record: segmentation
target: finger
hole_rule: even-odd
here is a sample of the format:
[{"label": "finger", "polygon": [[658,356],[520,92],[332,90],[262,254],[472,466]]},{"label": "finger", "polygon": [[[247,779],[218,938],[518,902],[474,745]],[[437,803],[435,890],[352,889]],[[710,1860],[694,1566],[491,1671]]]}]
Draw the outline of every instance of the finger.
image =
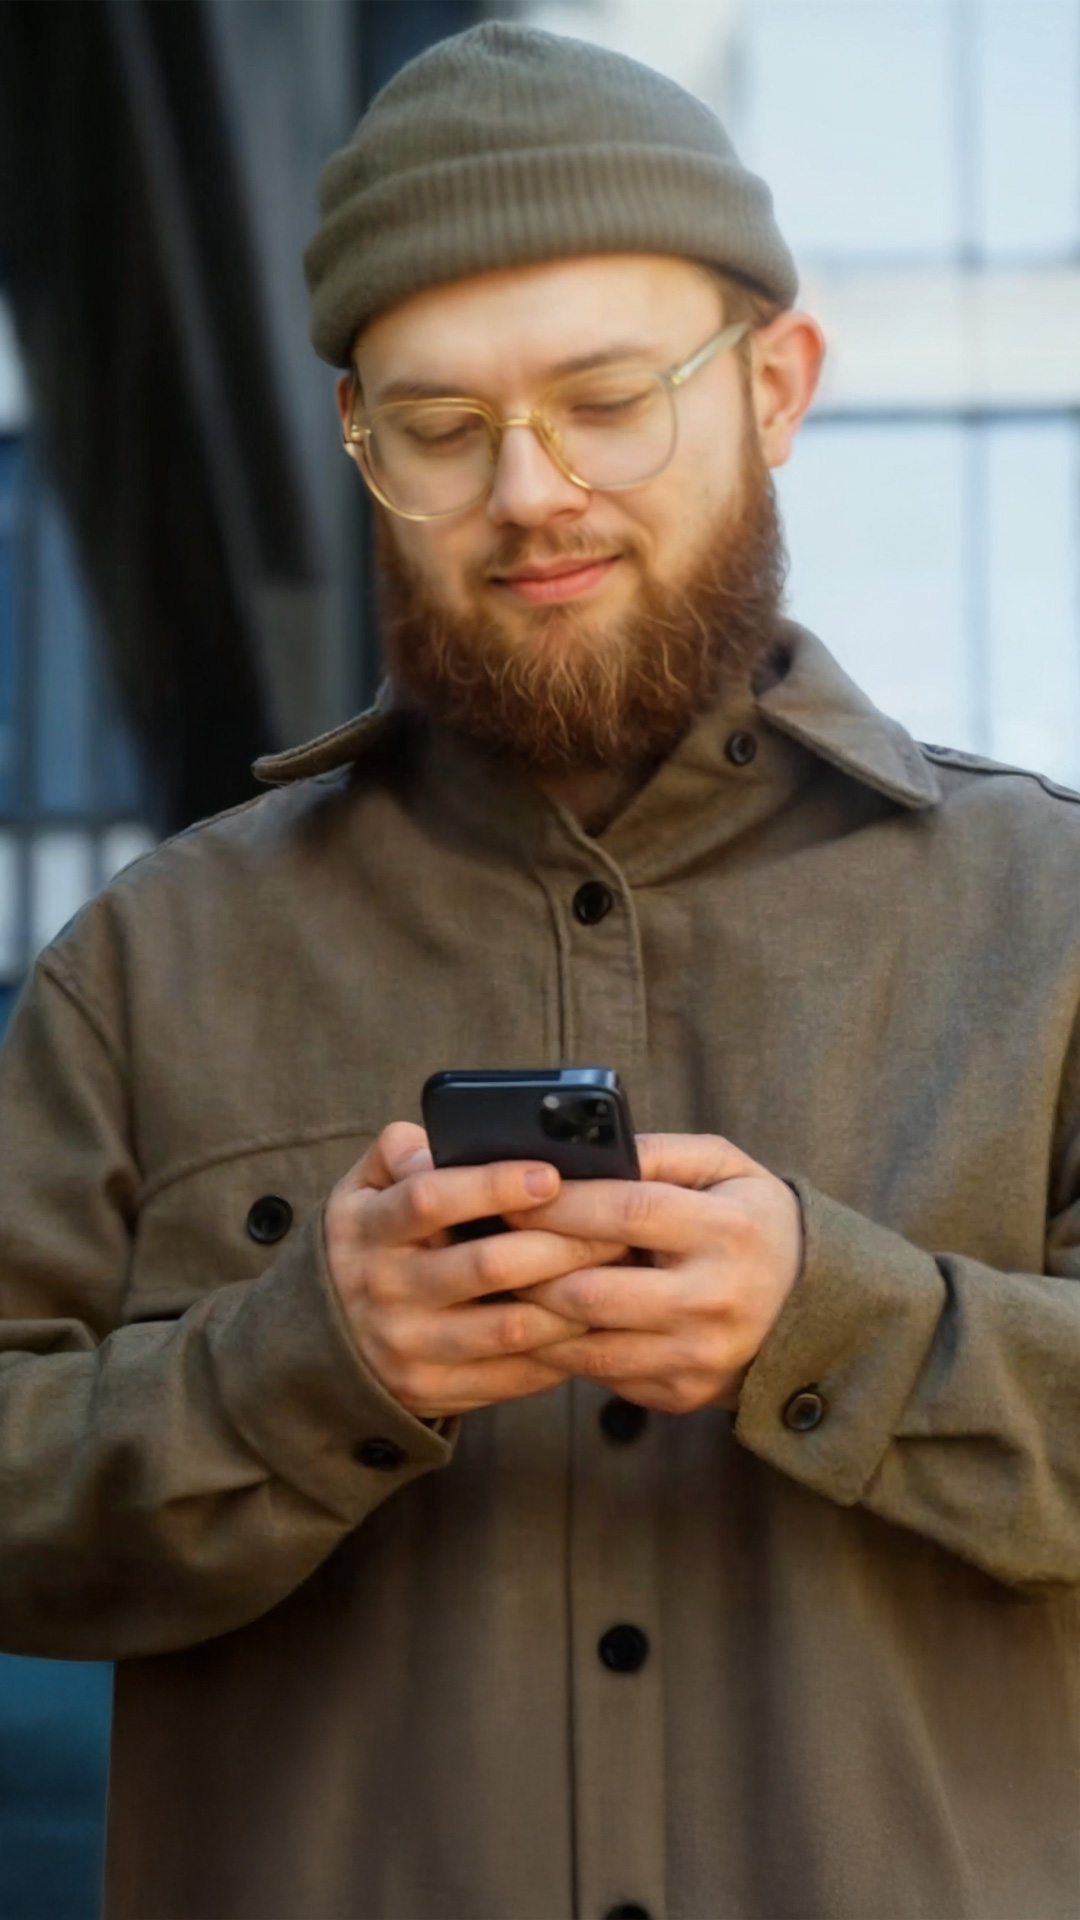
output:
[{"label": "finger", "polygon": [[424,1255],[424,1298],[426,1305],[449,1307],[479,1300],[491,1293],[531,1291],[536,1285],[569,1273],[576,1267],[596,1268],[608,1259],[624,1259],[625,1248],[558,1234],[524,1228],[474,1241],[454,1244]]},{"label": "finger", "polygon": [[642,1180],[688,1187],[706,1187],[730,1178],[762,1173],[763,1169],[731,1142],[721,1136],[666,1133],[638,1135],[637,1144]]},{"label": "finger", "polygon": [[633,1377],[641,1377],[661,1380],[672,1371],[671,1343],[663,1335],[634,1332],[589,1332],[544,1348],[545,1364],[557,1368],[568,1376],[588,1378],[608,1383]]},{"label": "finger", "polygon": [[592,1329],[634,1330],[668,1334],[692,1318],[693,1298],[683,1273],[676,1274],[664,1269],[612,1264],[604,1266],[581,1266],[560,1277],[539,1284],[530,1290],[530,1300]]},{"label": "finger", "polygon": [[417,1244],[455,1225],[492,1216],[530,1212],[558,1192],[560,1178],[554,1168],[544,1162],[502,1162],[483,1166],[437,1169],[412,1174],[374,1196],[361,1215],[361,1238],[365,1244],[387,1246]]},{"label": "finger", "polygon": [[421,1418],[435,1418],[467,1413],[477,1409],[534,1395],[564,1384],[566,1375],[547,1365],[538,1357],[525,1356],[516,1358],[487,1359],[465,1364],[452,1370],[440,1385],[437,1403],[412,1405],[411,1410]]},{"label": "finger", "polygon": [[588,1332],[582,1324],[525,1300],[512,1299],[487,1305],[468,1303],[439,1314],[425,1328],[425,1363],[449,1367],[484,1359],[526,1355],[565,1343]]},{"label": "finger", "polygon": [[[409,1122],[394,1122],[387,1126],[351,1169],[343,1184],[358,1189],[386,1190],[404,1176],[402,1171],[419,1170],[425,1159],[427,1166],[431,1165],[426,1132],[422,1127]],[[415,1168],[409,1168],[407,1162],[421,1156]]]},{"label": "finger", "polygon": [[724,1203],[718,1194],[652,1181],[619,1181],[591,1180],[565,1182],[557,1199],[529,1215],[530,1224],[581,1238],[623,1242],[632,1247],[678,1256],[693,1253],[723,1237]]}]

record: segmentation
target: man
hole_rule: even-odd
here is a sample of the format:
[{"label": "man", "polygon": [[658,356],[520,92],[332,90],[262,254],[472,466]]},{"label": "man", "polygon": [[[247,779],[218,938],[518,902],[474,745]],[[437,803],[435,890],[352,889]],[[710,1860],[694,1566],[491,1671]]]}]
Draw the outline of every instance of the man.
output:
[{"label": "man", "polygon": [[[308,256],[315,345],[338,368],[343,439],[378,501],[391,688],[371,715],[261,768],[279,790],[187,833],[126,873],[43,956],[3,1055],[0,1623],[14,1650],[119,1659],[110,1810],[110,1920],[1065,1920],[1079,1911],[1077,1585],[1080,1580],[1079,819],[1073,799],[1036,778],[917,744],[855,691],[819,642],[780,615],[781,549],[771,485],[812,395],[822,348],[767,201],[705,109],[634,63],[513,25],[488,25],[435,48],[391,82],[324,177],[323,224]],[[644,1127],[642,1183],[564,1183],[540,1163],[434,1172],[417,1121],[422,1080],[440,1067],[610,1064]],[[454,1226],[497,1211],[514,1231],[482,1242],[454,1239]]]}]

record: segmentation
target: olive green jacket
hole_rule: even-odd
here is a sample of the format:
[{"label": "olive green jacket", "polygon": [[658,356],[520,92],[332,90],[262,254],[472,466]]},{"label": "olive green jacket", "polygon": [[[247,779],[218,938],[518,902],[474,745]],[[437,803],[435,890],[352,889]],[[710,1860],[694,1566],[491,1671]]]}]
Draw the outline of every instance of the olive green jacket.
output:
[{"label": "olive green jacket", "polygon": [[[1080,1911],[1080,1059],[1080,804],[1040,778],[917,744],[864,700],[814,638],[792,626],[772,676],[705,719],[598,840],[526,784],[392,705],[264,768],[278,789],[163,846],[115,881],[41,957],[0,1062],[0,1644],[18,1652],[118,1659],[109,1835],[108,1920],[597,1920],[624,1909],[660,1920],[1075,1920]],[[574,1385],[433,1429],[413,1419],[364,1371],[327,1279],[319,1202],[387,1121],[417,1116],[421,1081],[437,1068],[566,1063],[616,1066],[642,1128],[721,1132],[797,1186],[807,1227],[804,1272],[747,1379],[738,1415],[653,1416],[620,1440],[599,1388]],[[597,1650],[612,1625],[638,1627],[644,1664],[614,1672]],[[597,879],[615,896],[605,918],[581,925],[573,897]]]}]

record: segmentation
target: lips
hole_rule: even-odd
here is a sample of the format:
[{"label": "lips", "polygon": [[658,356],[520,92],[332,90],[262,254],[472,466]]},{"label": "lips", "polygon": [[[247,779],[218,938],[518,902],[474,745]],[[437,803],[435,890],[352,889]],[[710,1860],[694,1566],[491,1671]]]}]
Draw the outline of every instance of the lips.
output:
[{"label": "lips", "polygon": [[533,603],[566,599],[588,591],[605,579],[618,560],[618,554],[584,559],[575,558],[556,561],[545,567],[526,568],[514,574],[495,577],[495,584],[507,590],[519,598]]}]

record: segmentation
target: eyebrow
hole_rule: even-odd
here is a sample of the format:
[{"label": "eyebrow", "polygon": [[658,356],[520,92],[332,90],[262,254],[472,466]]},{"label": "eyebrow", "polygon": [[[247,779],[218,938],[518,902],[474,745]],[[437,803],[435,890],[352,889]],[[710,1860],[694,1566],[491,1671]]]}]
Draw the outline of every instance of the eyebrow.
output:
[{"label": "eyebrow", "polygon": [[[584,372],[603,365],[625,360],[643,360],[648,362],[658,357],[655,343],[638,342],[615,342],[595,352],[570,357],[552,365],[547,372],[547,381],[577,372]],[[416,400],[463,396],[460,389],[448,383],[439,384],[406,380],[394,380],[382,390],[376,403],[381,406],[397,400]]]}]

